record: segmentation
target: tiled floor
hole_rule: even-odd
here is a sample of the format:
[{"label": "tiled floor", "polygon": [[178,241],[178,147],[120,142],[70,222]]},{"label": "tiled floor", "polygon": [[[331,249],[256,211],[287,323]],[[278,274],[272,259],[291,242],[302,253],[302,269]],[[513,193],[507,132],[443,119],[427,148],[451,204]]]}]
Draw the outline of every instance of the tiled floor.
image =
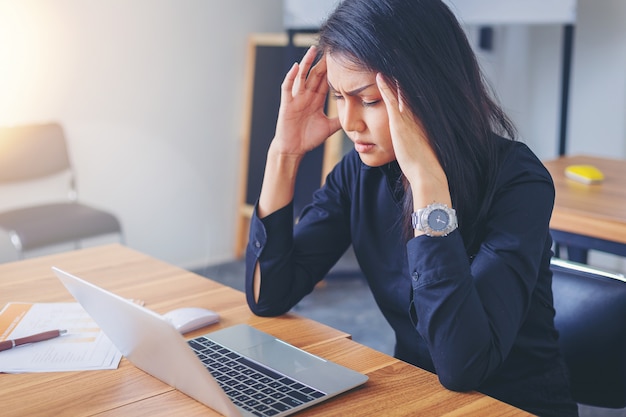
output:
[{"label": "tiled floor", "polygon": [[[294,313],[316,320],[351,334],[354,340],[365,345],[391,355],[393,354],[394,338],[393,332],[378,309],[363,277],[359,274],[357,266],[352,254],[348,253],[331,272],[329,276],[324,280],[324,284],[319,286],[293,309]],[[243,291],[244,281],[244,266],[242,261],[235,261],[207,267],[197,273]],[[599,409],[580,405],[580,417],[626,417],[626,409]]]}]

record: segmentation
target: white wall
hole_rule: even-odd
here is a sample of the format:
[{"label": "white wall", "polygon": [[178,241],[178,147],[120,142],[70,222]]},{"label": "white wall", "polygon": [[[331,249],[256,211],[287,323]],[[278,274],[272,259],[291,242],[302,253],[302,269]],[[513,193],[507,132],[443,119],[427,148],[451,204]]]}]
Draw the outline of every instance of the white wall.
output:
[{"label": "white wall", "polygon": [[[240,140],[244,93],[247,35],[252,32],[275,32],[283,29],[282,0],[0,0],[0,125],[58,120],[64,124],[78,176],[79,193],[85,201],[111,210],[119,215],[124,227],[128,246],[175,264],[191,267],[229,258],[232,254],[237,196]],[[0,260],[12,260],[15,253],[5,248]]]},{"label": "white wall", "polygon": [[[568,120],[568,154],[586,153],[621,158],[626,158],[626,52],[626,3],[622,0],[578,0],[577,5]],[[521,137],[543,160],[556,157],[558,150],[559,117],[561,94],[562,25],[551,23],[541,24],[511,24],[495,26],[494,49],[490,52],[478,52],[481,63],[489,80],[494,87],[504,107],[518,125]],[[476,27],[470,26],[469,33],[476,39]]]},{"label": "white wall", "polygon": [[486,77],[503,108],[516,124],[520,140],[528,144],[541,159],[554,158],[558,152],[561,82],[562,25],[556,24],[528,25],[512,24],[512,25],[494,25],[493,46],[492,51],[483,51],[478,48],[478,27],[470,25],[467,29]]},{"label": "white wall", "polygon": [[[537,155],[544,159],[556,156],[558,149],[560,100],[561,58],[562,42],[561,35],[563,25],[575,21],[577,0],[444,0],[465,26],[474,46],[485,74],[503,108],[516,124],[520,139],[532,147]],[[478,30],[481,25],[493,27],[493,47],[489,52],[478,48]]]},{"label": "white wall", "polygon": [[283,0],[284,4],[284,24],[286,28],[312,28],[319,27],[327,16],[336,6],[342,0]]},{"label": "white wall", "polygon": [[484,24],[485,22],[513,24],[515,23],[526,24],[530,22],[540,23],[571,22],[575,19],[576,0],[452,0],[442,0],[467,24]]},{"label": "white wall", "polygon": [[570,135],[570,147],[567,153],[588,153],[603,156],[622,158],[626,155],[626,0],[579,0],[573,79],[571,115],[569,127]]}]

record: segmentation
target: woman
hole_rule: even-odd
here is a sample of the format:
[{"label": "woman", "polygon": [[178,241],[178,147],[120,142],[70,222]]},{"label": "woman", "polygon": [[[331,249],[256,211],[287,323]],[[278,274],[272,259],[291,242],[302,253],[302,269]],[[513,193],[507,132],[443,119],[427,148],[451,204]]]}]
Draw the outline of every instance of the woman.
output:
[{"label": "woman", "polygon": [[[246,287],[249,306],[255,314],[268,316],[286,313],[317,284],[351,244],[378,305],[396,333],[395,357],[436,373],[443,386],[454,391],[477,390],[541,416],[576,416],[578,410],[569,393],[567,374],[559,349],[554,323],[549,262],[552,255],[549,223],[555,195],[552,180],[545,168],[526,146],[514,140],[514,127],[486,91],[475,57],[461,27],[449,9],[439,0],[344,0],[322,26],[318,48],[312,48],[287,74],[281,88],[281,102],[275,135],[268,152],[262,189],[252,217],[246,260]],[[301,158],[342,127],[355,147],[339,162],[293,226],[293,197],[295,180]],[[326,118],[323,108],[328,91],[337,102],[338,118]]]}]

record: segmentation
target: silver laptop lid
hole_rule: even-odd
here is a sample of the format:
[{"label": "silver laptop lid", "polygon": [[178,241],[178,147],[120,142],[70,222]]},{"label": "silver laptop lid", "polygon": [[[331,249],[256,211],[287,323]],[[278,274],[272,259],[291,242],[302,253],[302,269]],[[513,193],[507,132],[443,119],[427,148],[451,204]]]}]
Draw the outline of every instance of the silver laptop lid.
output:
[{"label": "silver laptop lid", "polygon": [[213,409],[226,416],[240,416],[241,412],[230,400],[187,344],[185,340],[175,328],[159,314],[70,274],[53,266],[55,273],[68,290],[82,306],[125,357],[137,367]]},{"label": "silver laptop lid", "polygon": [[[226,416],[253,415],[235,406],[177,330],[161,315],[57,268],[53,267],[55,273],[68,290],[91,316],[124,356],[137,367]],[[287,415],[363,384],[368,380],[367,376],[301,350],[266,333],[245,325],[237,325],[204,335],[208,338],[280,373],[294,378],[325,393],[324,397],[279,415]]]}]

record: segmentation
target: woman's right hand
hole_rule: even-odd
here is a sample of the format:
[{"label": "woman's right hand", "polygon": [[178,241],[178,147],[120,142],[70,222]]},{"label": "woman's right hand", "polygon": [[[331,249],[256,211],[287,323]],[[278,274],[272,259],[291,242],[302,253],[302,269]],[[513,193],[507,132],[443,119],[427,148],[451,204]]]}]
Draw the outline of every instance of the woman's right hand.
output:
[{"label": "woman's right hand", "polygon": [[326,77],[326,61],[323,57],[316,65],[312,66],[317,52],[316,46],[311,46],[300,63],[295,63],[286,75],[281,87],[281,99],[275,135],[270,149],[279,154],[301,157],[321,144],[341,127],[338,118],[330,118],[323,112],[329,88]]},{"label": "woman's right hand", "polygon": [[296,63],[288,72],[281,86],[281,99],[275,135],[269,147],[261,191],[257,207],[257,215],[262,218],[287,205],[293,198],[297,173],[301,161],[305,154],[317,147],[340,128],[339,118],[328,118],[324,112],[324,106],[329,88],[326,77],[326,62],[323,58],[313,67],[317,49],[311,46],[300,63]]}]

